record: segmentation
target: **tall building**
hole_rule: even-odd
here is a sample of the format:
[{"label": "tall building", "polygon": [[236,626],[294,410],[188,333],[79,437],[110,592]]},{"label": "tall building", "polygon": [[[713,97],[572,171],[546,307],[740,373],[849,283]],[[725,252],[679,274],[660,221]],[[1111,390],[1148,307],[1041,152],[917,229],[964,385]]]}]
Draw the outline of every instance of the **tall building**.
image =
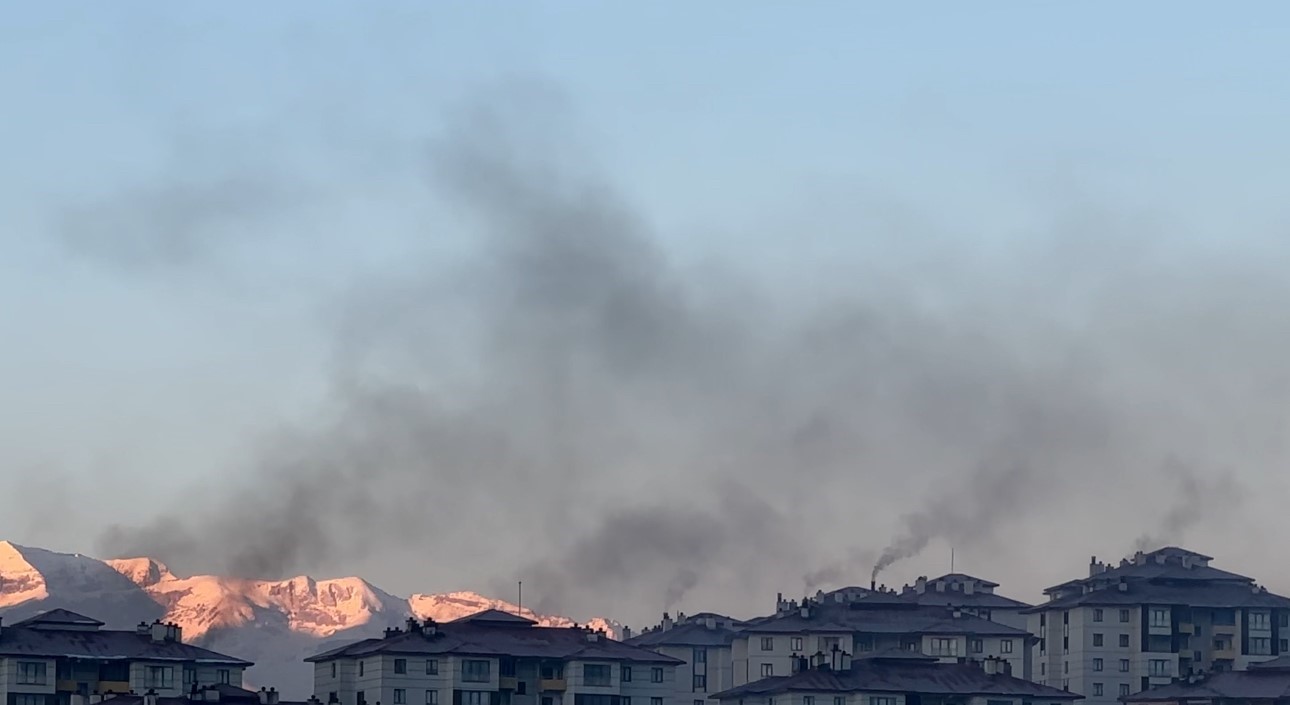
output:
[{"label": "tall building", "polygon": [[1019,629],[1029,629],[1029,620],[1027,611],[1032,605],[996,593],[997,583],[960,573],[953,573],[930,579],[920,576],[913,585],[905,585],[900,594],[921,605],[959,608],[965,613]]},{"label": "tall building", "polygon": [[859,658],[843,660],[837,667],[823,661],[802,663],[792,675],[760,679],[714,695],[722,705],[1070,705],[1079,695],[1006,674],[1003,663],[996,659],[986,659],[979,662],[946,663],[932,657],[907,651],[895,650],[868,654]]},{"label": "tall building", "polygon": [[675,699],[683,705],[703,705],[713,694],[733,687],[732,645],[743,623],[730,617],[713,613],[703,613],[689,616],[679,615],[675,621],[665,613],[661,624],[625,641],[626,643],[648,649],[683,661],[678,667],[675,683]]},{"label": "tall building", "polygon": [[731,646],[733,679],[736,686],[767,677],[791,675],[802,657],[822,657],[827,661],[895,649],[923,653],[947,662],[998,658],[1008,672],[1029,679],[1033,636],[1026,630],[982,618],[949,604],[920,604],[916,596],[853,588],[829,593],[821,598],[785,602],[781,599],[776,615],[750,620],[741,626]]},{"label": "tall building", "polygon": [[11,625],[0,624],[0,695],[6,705],[69,705],[102,700],[111,695],[168,698],[185,697],[216,686],[241,686],[243,670],[252,663],[182,642],[181,627],[166,623],[140,624],[136,630],[107,630],[101,621],[63,609],[53,609]]},{"label": "tall building", "polygon": [[587,629],[540,627],[529,619],[496,610],[487,610],[446,624],[409,620],[406,629],[390,629],[382,636],[356,642],[307,658],[315,667],[315,696],[329,703],[349,705],[690,705],[676,699],[676,671],[682,660],[619,642]]},{"label": "tall building", "polygon": [[1037,680],[1083,694],[1091,705],[1103,705],[1195,673],[1238,670],[1290,651],[1290,599],[1271,594],[1251,578],[1211,567],[1211,557],[1172,546],[1148,553],[1140,552],[1114,566],[1091,560],[1087,577],[1072,580],[1047,589],[1048,601],[1030,610],[1032,631],[1039,636]]}]

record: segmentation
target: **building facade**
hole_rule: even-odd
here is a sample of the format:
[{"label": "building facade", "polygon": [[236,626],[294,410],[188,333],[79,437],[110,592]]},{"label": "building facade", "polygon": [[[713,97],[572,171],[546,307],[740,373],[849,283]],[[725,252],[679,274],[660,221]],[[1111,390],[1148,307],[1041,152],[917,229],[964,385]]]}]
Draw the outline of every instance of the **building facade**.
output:
[{"label": "building facade", "polygon": [[1010,674],[1030,678],[1032,636],[1028,631],[976,616],[956,607],[920,603],[910,596],[881,591],[832,592],[822,599],[782,602],[778,614],[749,621],[740,628],[731,648],[733,681],[737,686],[767,677],[790,676],[802,656],[813,658],[821,654],[832,663],[845,656],[861,657],[882,651],[899,650],[923,653],[948,663],[998,658]]},{"label": "building facade", "polygon": [[444,624],[409,622],[406,629],[389,629],[383,637],[364,640],[305,659],[315,666],[315,696],[324,702],[354,705],[689,705],[675,700],[678,659],[616,641],[585,629],[540,627],[530,620],[495,609]]},{"label": "building facade", "polygon": [[734,687],[732,656],[732,645],[743,623],[730,617],[713,613],[703,613],[689,616],[679,615],[675,622],[667,613],[660,624],[626,640],[626,643],[674,658],[682,662],[677,668],[674,697],[679,703],[693,705],[716,705],[710,701],[713,694]]},{"label": "building facade", "polygon": [[5,705],[69,705],[114,694],[150,694],[160,697],[183,697],[205,688],[223,684],[241,686],[243,670],[252,663],[184,643],[180,627],[168,623],[141,624],[134,631],[106,630],[103,622],[64,609],[54,609],[8,626],[0,623],[0,689]]},{"label": "building facade", "polygon": [[1091,560],[1088,576],[1047,589],[1048,601],[1030,610],[1032,629],[1039,637],[1037,681],[1083,694],[1091,705],[1104,705],[1193,674],[1238,670],[1290,651],[1290,601],[1259,586],[1251,578],[1211,567],[1211,557],[1178,548],[1166,548],[1148,553],[1140,552],[1114,566]]}]

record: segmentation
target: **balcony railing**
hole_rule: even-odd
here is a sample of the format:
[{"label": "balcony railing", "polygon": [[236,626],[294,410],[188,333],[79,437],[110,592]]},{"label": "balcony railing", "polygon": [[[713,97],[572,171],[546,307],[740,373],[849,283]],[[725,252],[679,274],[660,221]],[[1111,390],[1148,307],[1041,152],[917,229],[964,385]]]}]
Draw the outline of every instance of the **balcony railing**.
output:
[{"label": "balcony railing", "polygon": [[540,679],[539,684],[540,690],[545,691],[565,691],[567,688],[567,681],[563,678],[552,678],[550,679]]}]

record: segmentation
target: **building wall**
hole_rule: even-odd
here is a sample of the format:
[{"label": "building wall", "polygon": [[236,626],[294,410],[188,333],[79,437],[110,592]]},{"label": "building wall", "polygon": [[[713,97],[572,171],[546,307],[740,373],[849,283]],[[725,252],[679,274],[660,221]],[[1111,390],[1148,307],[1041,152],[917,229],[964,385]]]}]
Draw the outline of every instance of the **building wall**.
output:
[{"label": "building wall", "polygon": [[[717,701],[709,699],[712,694],[734,687],[733,672],[732,649],[728,646],[713,646],[697,647],[676,645],[678,646],[659,646],[652,649],[658,653],[684,661],[683,665],[675,667],[675,673],[671,696],[679,705],[693,705],[697,701],[705,701],[711,705]],[[694,677],[696,673],[705,677],[703,686],[696,685]],[[696,650],[701,651],[705,660],[698,663]]]},{"label": "building wall", "polygon": [[[5,694],[12,693],[51,694],[55,693],[56,665],[54,659],[29,658],[18,658],[11,657],[3,659],[3,673],[0,678],[3,682]],[[43,684],[29,684],[19,683],[19,663],[45,663],[45,676]]]}]

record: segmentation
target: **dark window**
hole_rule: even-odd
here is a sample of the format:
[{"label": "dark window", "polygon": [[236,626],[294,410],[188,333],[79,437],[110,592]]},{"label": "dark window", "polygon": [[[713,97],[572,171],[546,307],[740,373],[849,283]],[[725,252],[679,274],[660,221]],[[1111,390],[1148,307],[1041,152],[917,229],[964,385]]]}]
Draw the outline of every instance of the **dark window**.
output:
[{"label": "dark window", "polygon": [[426,675],[438,675],[439,672],[437,659],[427,659],[426,663],[426,667],[425,671]]},{"label": "dark window", "polygon": [[173,671],[173,667],[169,666],[148,666],[146,673],[144,685],[148,688],[161,689],[170,689],[174,687]]},{"label": "dark window", "polygon": [[45,662],[28,662],[18,661],[18,665],[17,683],[27,685],[42,685],[46,684],[47,672],[47,667]]},{"label": "dark window", "polygon": [[693,656],[692,663],[707,663],[706,654],[706,648],[695,648],[693,651]]},{"label": "dark window", "polygon": [[584,684],[588,686],[595,686],[600,687],[609,686],[611,682],[611,669],[609,665],[605,664],[583,664],[583,672]]},{"label": "dark window", "polygon": [[1104,670],[1104,662],[1102,658],[1094,658],[1093,661],[1093,670],[1096,672],[1100,672]]},{"label": "dark window", "polygon": [[803,639],[800,637],[791,637],[790,642],[790,649],[795,652],[801,652],[803,649]]},{"label": "dark window", "polygon": [[1104,692],[1104,688],[1102,683],[1093,683],[1093,695],[1098,697],[1103,696]]},{"label": "dark window", "polygon": [[632,667],[628,665],[623,665],[621,668],[621,682],[632,682]]},{"label": "dark window", "polygon": [[425,705],[438,705],[438,690],[425,690]]},{"label": "dark window", "polygon": [[339,703],[338,691],[330,691],[328,695],[328,703],[330,704]]},{"label": "dark window", "polygon": [[407,663],[406,659],[394,659],[394,674],[407,674]]},{"label": "dark window", "polygon": [[219,684],[230,684],[231,676],[229,669],[219,669],[217,672],[217,677]]},{"label": "dark window", "polygon": [[656,683],[662,683],[664,680],[664,669],[661,667],[653,667],[651,670],[651,682]]},{"label": "dark window", "polygon": [[514,658],[510,657],[501,657],[499,660],[499,676],[508,677],[514,677],[516,674],[516,663]]},{"label": "dark window", "polygon": [[698,674],[693,675],[693,691],[702,691],[706,690],[706,675]]},{"label": "dark window", "polygon": [[760,644],[762,651],[773,651],[774,647],[774,641],[773,637],[761,637]]},{"label": "dark window", "polygon": [[337,664],[334,660],[330,665],[331,678],[336,678],[338,669]]},{"label": "dark window", "polygon": [[1102,622],[1104,617],[1104,612],[1102,608],[1098,608],[1093,610],[1093,622]]},{"label": "dark window", "polygon": [[1127,634],[1119,634],[1119,647],[1130,647],[1130,636]]},{"label": "dark window", "polygon": [[1130,668],[1130,661],[1127,659],[1121,659],[1119,663],[1119,668],[1120,672],[1129,672]]},{"label": "dark window", "polygon": [[1121,683],[1119,688],[1120,696],[1122,697],[1130,695],[1130,688],[1129,684]]},{"label": "dark window", "polygon": [[984,645],[982,639],[971,639],[971,652],[975,654],[984,653]]},{"label": "dark window", "polygon": [[1098,647],[1103,646],[1103,634],[1099,633],[1095,633],[1093,636],[1093,646]]},{"label": "dark window", "polygon": [[1123,623],[1128,623],[1130,620],[1130,609],[1119,609],[1119,621]]},{"label": "dark window", "polygon": [[467,659],[462,661],[462,682],[489,682],[491,675],[490,662],[486,660]]},{"label": "dark window", "polygon": [[394,705],[406,705],[406,693],[405,689],[393,689],[393,699]]},{"label": "dark window", "polygon": [[365,670],[365,662],[362,660],[358,660],[358,676],[364,676]]}]

